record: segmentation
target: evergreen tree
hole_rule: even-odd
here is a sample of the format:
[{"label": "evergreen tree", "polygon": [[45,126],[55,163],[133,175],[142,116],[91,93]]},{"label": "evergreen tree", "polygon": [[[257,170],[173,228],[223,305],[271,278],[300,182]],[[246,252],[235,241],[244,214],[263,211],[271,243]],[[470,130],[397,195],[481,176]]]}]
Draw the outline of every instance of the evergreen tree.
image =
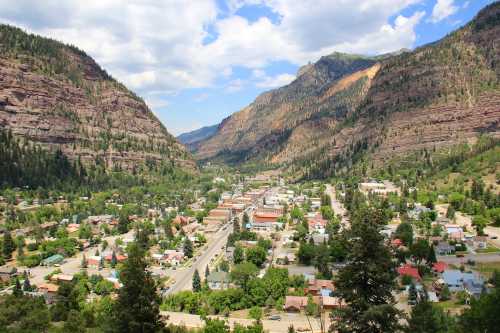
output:
[{"label": "evergreen tree", "polygon": [[85,254],[82,255],[81,268],[85,268],[83,269],[87,268],[88,264],[88,262],[86,258]]},{"label": "evergreen tree", "polygon": [[124,285],[119,291],[118,296],[113,310],[114,314],[114,328],[116,332],[125,333],[133,333],[137,332],[148,333],[158,332],[163,326],[160,316],[159,307],[160,300],[156,292],[156,285],[151,273],[146,270],[147,266],[144,250],[134,243],[129,247],[128,256],[123,265],[123,268],[120,274],[120,280]]},{"label": "evergreen tree", "polygon": [[110,264],[112,268],[115,268],[117,263],[117,260],[116,253],[113,249],[112,254]]},{"label": "evergreen tree", "polygon": [[233,233],[239,233],[241,230],[240,225],[239,218],[235,217],[233,221]]},{"label": "evergreen tree", "polygon": [[364,207],[355,213],[350,230],[345,233],[350,243],[349,253],[346,260],[348,264],[340,270],[336,279],[337,292],[348,304],[334,313],[338,322],[337,328],[339,332],[360,332],[386,333],[395,332],[400,329],[399,319],[401,315],[400,311],[395,308],[392,292],[395,286],[396,271],[389,249],[384,245],[384,237],[380,234],[380,230],[384,223],[382,211]]},{"label": "evergreen tree", "polygon": [[205,279],[207,279],[210,274],[209,266],[207,264],[205,271]]},{"label": "evergreen tree", "polygon": [[425,299],[417,303],[412,309],[410,317],[408,321],[408,326],[404,329],[408,333],[443,333],[450,332],[450,329],[453,324],[453,320],[446,315],[441,308],[435,307],[427,300]]},{"label": "evergreen tree", "polygon": [[201,281],[199,273],[197,269],[194,272],[192,280],[192,288],[194,292],[200,292],[201,290]]},{"label": "evergreen tree", "polygon": [[21,286],[20,282],[18,278],[16,278],[15,285],[13,291],[13,295],[17,297],[19,297],[23,295],[22,287]]},{"label": "evergreen tree", "polygon": [[431,246],[429,248],[429,252],[426,260],[428,264],[432,265],[433,264],[437,262],[437,259],[435,251],[434,246],[432,243]]},{"label": "evergreen tree", "polygon": [[4,234],[3,241],[3,254],[4,258],[9,259],[12,257],[12,253],[14,252],[15,248],[15,244],[12,238],[12,236],[10,232],[6,231]]},{"label": "evergreen tree", "polygon": [[193,256],[193,245],[189,238],[187,237],[185,237],[185,240],[183,246],[184,255],[189,258],[192,258]]},{"label": "evergreen tree", "polygon": [[23,275],[23,280],[24,278],[23,285],[23,291],[28,291],[28,292],[32,290],[31,286],[30,281],[26,272],[26,270]]},{"label": "evergreen tree", "polygon": [[409,301],[413,302],[413,304],[415,304],[418,296],[416,287],[413,281],[410,284],[408,292],[408,297]]}]

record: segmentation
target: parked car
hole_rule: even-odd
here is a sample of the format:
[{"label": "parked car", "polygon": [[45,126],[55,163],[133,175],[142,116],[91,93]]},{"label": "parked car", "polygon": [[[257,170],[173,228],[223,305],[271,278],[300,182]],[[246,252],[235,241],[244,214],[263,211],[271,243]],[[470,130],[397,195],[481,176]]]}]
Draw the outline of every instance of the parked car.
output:
[{"label": "parked car", "polygon": [[279,321],[281,320],[281,316],[277,315],[272,315],[267,318],[270,320],[275,320]]}]

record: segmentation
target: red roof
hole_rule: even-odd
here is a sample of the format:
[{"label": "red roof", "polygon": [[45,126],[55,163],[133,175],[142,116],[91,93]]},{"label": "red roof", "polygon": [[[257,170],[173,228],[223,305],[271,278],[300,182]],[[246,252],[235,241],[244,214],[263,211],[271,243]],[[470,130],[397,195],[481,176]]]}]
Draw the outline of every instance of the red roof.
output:
[{"label": "red roof", "polygon": [[421,278],[417,268],[413,267],[409,264],[407,264],[403,266],[398,268],[397,270],[400,276],[404,276],[406,275],[418,280],[421,280]]},{"label": "red roof", "polygon": [[401,239],[395,238],[397,239],[393,239],[391,242],[391,245],[397,247],[401,246],[403,243]]},{"label": "red roof", "polygon": [[439,273],[441,273],[448,268],[448,265],[444,262],[437,262],[433,264],[433,270]]}]

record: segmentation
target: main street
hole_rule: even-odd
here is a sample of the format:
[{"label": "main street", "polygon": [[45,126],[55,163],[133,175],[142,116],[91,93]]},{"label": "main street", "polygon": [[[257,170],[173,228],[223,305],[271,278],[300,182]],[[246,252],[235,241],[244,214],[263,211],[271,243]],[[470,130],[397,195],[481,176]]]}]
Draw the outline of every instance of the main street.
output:
[{"label": "main street", "polygon": [[206,250],[201,248],[201,252],[191,265],[190,267],[176,270],[169,274],[175,281],[166,294],[178,292],[183,290],[187,290],[191,289],[192,283],[192,278],[195,270],[197,269],[202,276],[205,271],[206,266],[210,264],[212,259],[218,254],[222,254],[228,239],[229,234],[232,232],[233,228],[232,221],[227,226],[227,227],[219,229],[207,246]]}]

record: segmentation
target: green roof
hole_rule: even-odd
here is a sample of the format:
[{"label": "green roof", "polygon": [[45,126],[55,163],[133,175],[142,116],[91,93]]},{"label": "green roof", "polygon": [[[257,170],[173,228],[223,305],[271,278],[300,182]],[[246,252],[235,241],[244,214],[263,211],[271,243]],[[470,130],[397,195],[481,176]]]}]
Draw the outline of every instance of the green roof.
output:
[{"label": "green roof", "polygon": [[59,254],[55,254],[43,260],[42,263],[47,265],[56,264],[61,262],[65,259],[64,258],[63,256]]}]

